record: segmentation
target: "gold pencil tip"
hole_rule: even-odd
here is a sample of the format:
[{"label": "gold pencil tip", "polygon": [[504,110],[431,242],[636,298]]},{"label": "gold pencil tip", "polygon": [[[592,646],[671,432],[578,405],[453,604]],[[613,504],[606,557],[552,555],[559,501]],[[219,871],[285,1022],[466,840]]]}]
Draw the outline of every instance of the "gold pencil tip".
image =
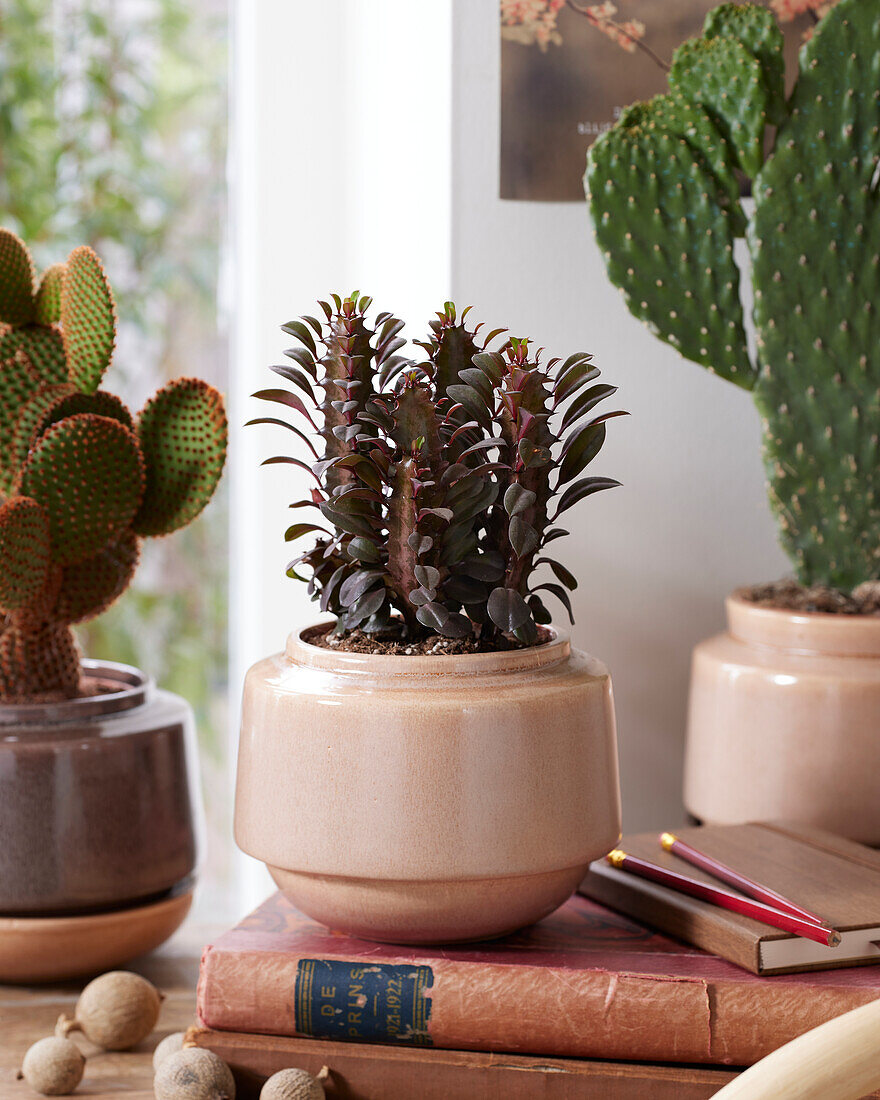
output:
[{"label": "gold pencil tip", "polygon": [[615,867],[621,867],[626,857],[626,853],[619,849],[613,849],[605,858],[609,864]]},{"label": "gold pencil tip", "polygon": [[677,837],[673,834],[669,832],[663,832],[660,836],[660,843],[663,848],[668,851],[670,850],[677,840]]},{"label": "gold pencil tip", "polygon": [[841,942],[841,936],[837,931],[833,931],[829,937],[829,947],[835,947],[839,946]]}]

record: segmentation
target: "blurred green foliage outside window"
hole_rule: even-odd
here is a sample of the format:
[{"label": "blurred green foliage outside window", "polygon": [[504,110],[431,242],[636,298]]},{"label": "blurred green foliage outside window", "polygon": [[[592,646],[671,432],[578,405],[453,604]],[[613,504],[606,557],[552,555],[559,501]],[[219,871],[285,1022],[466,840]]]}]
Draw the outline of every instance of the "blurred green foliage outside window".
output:
[{"label": "blurred green foliage outside window", "polygon": [[[0,222],[26,239],[40,268],[65,258],[71,247],[87,242],[102,256],[117,297],[121,331],[112,369],[112,388],[137,408],[162,381],[180,375],[198,375],[227,390],[228,346],[217,314],[226,218],[227,60],[228,11],[225,0],[6,0],[0,7]],[[133,587],[107,614],[79,631],[85,654],[135,664],[151,674],[161,686],[184,695],[197,710],[212,832],[224,829],[226,795],[223,756],[226,737],[227,495],[223,487],[200,521],[167,540],[148,540]]]}]

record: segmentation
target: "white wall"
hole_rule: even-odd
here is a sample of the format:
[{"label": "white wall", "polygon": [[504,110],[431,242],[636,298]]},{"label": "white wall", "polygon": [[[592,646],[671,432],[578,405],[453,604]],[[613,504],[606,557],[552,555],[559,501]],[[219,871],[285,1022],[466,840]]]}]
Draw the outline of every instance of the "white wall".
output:
[{"label": "white wall", "polygon": [[[231,712],[237,717],[238,695],[245,671],[257,659],[283,648],[287,633],[318,616],[302,585],[284,576],[293,552],[283,541],[284,529],[299,516],[286,506],[303,495],[310,478],[289,466],[259,466],[267,455],[291,453],[289,433],[271,427],[241,429],[246,419],[273,414],[273,406],[250,399],[251,392],[275,384],[269,368],[293,342],[279,327],[299,314],[317,314],[316,299],[357,289],[372,295],[378,309],[391,309],[423,326],[447,297],[450,283],[451,79],[451,0],[415,4],[405,0],[235,0],[234,19],[231,156],[232,258],[229,297],[234,340],[230,464],[232,485]],[[241,912],[267,894],[270,884],[260,866],[242,856]],[[230,730],[231,753],[236,753],[237,728]]]},{"label": "white wall", "polygon": [[[360,289],[421,327],[451,292],[459,306],[473,303],[477,317],[536,339],[556,355],[589,349],[632,416],[614,421],[596,471],[619,478],[625,487],[585,501],[573,514],[573,538],[555,548],[577,575],[575,643],[605,658],[613,670],[618,710],[626,829],[674,825],[681,819],[680,776],[689,652],[696,640],[722,625],[722,596],[737,584],[780,576],[786,569],[765,504],[758,450],[758,420],[748,396],[684,361],[640,328],[606,278],[592,238],[585,204],[502,203],[498,198],[499,33],[496,0],[237,0],[231,174],[234,218],[231,296],[237,372],[232,397],[233,566],[232,689],[254,659],[281,648],[287,632],[316,614],[301,586],[283,576],[290,554],[281,537],[306,478],[281,467],[259,469],[259,460],[284,448],[284,433],[238,427],[259,412],[249,393],[272,382],[267,368],[290,342],[278,327],[331,290]],[[254,878],[242,904],[265,890],[265,880]]]},{"label": "white wall", "polygon": [[511,202],[498,200],[499,94],[498,0],[455,0],[453,57],[453,292],[458,305],[474,303],[474,314],[494,327],[504,324],[562,356],[577,350],[591,351],[606,380],[619,386],[618,403],[633,415],[610,422],[608,444],[590,471],[618,478],[625,487],[590,498],[566,516],[575,518],[571,539],[553,546],[581,581],[575,596],[574,642],[605,659],[612,669],[617,705],[626,831],[675,825],[681,817],[680,777],[689,657],[691,645],[723,624],[722,597],[735,585],[777,577],[787,572],[764,498],[758,418],[748,395],[688,362],[652,337],[628,312],[619,294],[609,283],[592,236],[586,205]]},{"label": "white wall", "polygon": [[285,565],[293,555],[281,537],[295,516],[286,505],[302,496],[309,477],[287,467],[258,467],[263,457],[289,452],[290,438],[281,428],[240,428],[245,419],[273,414],[273,406],[250,399],[251,392],[277,383],[268,365],[285,361],[282,351],[296,342],[279,327],[299,314],[319,314],[316,299],[357,289],[372,295],[378,309],[392,309],[402,316],[425,320],[449,292],[451,0],[416,6],[404,0],[323,0],[319,5],[305,0],[238,0],[235,11],[232,154],[230,159],[234,265],[231,313],[234,328],[233,459],[233,685],[253,660],[282,648],[288,631],[316,614],[303,586],[284,577]]}]

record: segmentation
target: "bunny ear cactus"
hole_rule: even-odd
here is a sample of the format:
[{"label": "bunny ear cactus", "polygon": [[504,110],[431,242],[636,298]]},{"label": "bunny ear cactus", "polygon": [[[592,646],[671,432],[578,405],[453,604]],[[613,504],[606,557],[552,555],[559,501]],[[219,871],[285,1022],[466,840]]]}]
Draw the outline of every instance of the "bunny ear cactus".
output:
[{"label": "bunny ear cactus", "polygon": [[98,257],[88,247],[74,249],[66,264],[52,265],[36,285],[29,251],[14,234],[0,229],[0,701],[27,701],[43,695],[73,697],[80,689],[79,653],[70,626],[100,614],[128,587],[138,563],[141,537],[167,534],[197,517],[215,491],[224,463],[227,431],[222,399],[214,389],[197,379],[180,379],[159,390],[136,419],[119,398],[99,388],[115,344],[116,324],[114,298]]},{"label": "bunny ear cactus", "polygon": [[[594,415],[595,405],[616,391],[612,386],[587,386],[598,374],[585,353],[542,366],[526,340],[509,339],[498,352],[487,347],[506,330],[497,329],[482,337],[449,302],[431,323],[427,339],[413,342],[421,357],[403,356],[402,320],[381,312],[370,328],[364,317],[371,301],[355,295],[321,304],[327,323],[307,317],[283,327],[303,345],[286,352],[297,366],[272,368],[297,388],[264,390],[253,395],[296,412],[299,423],[265,416],[249,422],[285,427],[311,452],[311,462],[287,454],[265,460],[306,469],[314,481],[309,496],[290,505],[314,514],[289,526],[286,540],[314,539],[313,545],[290,563],[288,574],[302,580],[300,569],[309,569],[308,588],[323,610],[337,616],[336,634],[360,630],[416,642],[437,634],[446,639],[472,639],[482,645],[533,644],[539,640],[539,626],[551,620],[540,593],[551,592],[570,610],[568,592],[577,582],[562,564],[542,554],[546,545],[566,532],[552,522],[586,495],[618,484],[610,479],[579,476],[601,449],[607,416]],[[546,566],[553,579],[537,584],[539,567]],[[322,447],[317,449],[307,429],[313,429]]]},{"label": "bunny ear cactus", "polygon": [[[787,104],[783,94],[781,35],[769,11],[752,4],[725,4],[708,15],[702,38],[683,44],[672,63],[669,95],[625,110],[619,122],[591,147],[585,181],[597,236],[612,281],[620,287],[632,312],[684,355],[752,392],[762,418],[764,456],[771,506],[779,523],[782,542],[804,584],[822,583],[845,589],[880,576],[880,358],[880,200],[880,94],[877,90],[877,59],[880,55],[880,15],[874,2],[843,0],[823,18],[800,56],[798,83]],[[733,242],[745,233],[750,253],[757,349],[754,363],[747,350]],[[754,211],[747,225],[730,185],[736,168],[753,178]],[[767,122],[779,125],[772,153],[764,159],[764,129]]]}]

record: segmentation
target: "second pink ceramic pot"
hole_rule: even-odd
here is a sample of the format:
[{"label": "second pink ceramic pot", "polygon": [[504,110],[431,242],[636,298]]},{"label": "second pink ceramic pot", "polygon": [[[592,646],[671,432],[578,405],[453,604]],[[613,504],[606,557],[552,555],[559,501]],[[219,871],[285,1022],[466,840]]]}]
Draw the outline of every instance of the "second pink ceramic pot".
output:
[{"label": "second pink ceramic pot", "polygon": [[621,835],[615,724],[610,676],[603,663],[573,649],[561,632],[546,644],[514,652],[453,656],[384,656],[340,652],[310,644],[316,628],[289,637],[286,651],[252,667],[245,683],[235,817],[235,837],[242,850],[265,862],[278,885],[300,910],[329,926],[361,937],[404,943],[451,942],[498,936],[546,916],[574,891],[591,861],[610,851]]},{"label": "second pink ceramic pot", "polygon": [[811,824],[870,845],[880,845],[880,617],[782,611],[760,607],[734,594],[727,601],[728,630],[696,646],[693,657],[685,774],[685,806],[704,822],[724,824],[759,820],[784,819]]}]

